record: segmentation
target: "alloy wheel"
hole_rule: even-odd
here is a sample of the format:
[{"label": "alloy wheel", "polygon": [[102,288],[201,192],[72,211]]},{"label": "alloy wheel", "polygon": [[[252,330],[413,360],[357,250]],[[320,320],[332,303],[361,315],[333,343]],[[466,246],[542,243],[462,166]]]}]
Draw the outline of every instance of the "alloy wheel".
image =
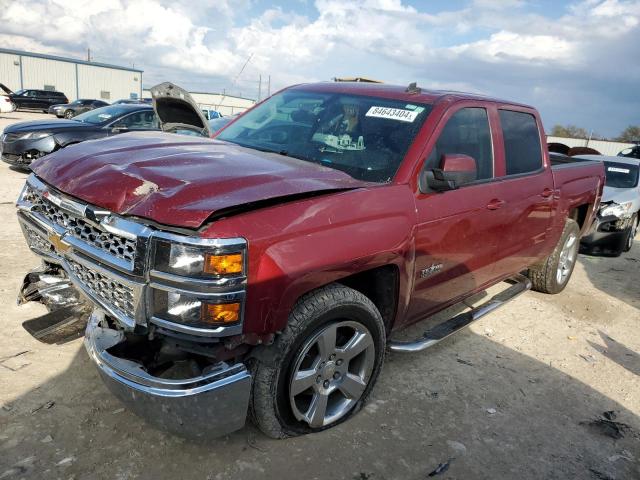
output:
[{"label": "alloy wheel", "polygon": [[557,283],[562,286],[567,280],[572,271],[575,261],[576,261],[578,249],[577,235],[573,233],[567,237],[560,253],[556,276]]},{"label": "alloy wheel", "polygon": [[302,347],[294,360],[289,387],[289,400],[295,418],[306,423],[313,428],[325,427],[341,419],[356,405],[362,396],[372,375],[376,355],[373,337],[365,326],[357,322],[345,320],[327,325],[314,334]]}]

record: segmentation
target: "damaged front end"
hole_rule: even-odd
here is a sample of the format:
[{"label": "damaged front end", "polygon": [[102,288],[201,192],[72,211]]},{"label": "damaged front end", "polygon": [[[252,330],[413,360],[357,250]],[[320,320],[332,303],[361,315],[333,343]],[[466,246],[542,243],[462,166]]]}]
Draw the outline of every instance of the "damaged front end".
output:
[{"label": "damaged front end", "polygon": [[581,238],[580,253],[616,256],[625,251],[629,238],[633,231],[635,219],[633,215],[631,202],[618,203],[612,201],[602,203],[596,219],[595,219],[589,232]]},{"label": "damaged front end", "polygon": [[25,277],[19,292],[17,302],[19,306],[29,302],[37,302],[43,304],[49,312],[36,318],[25,321],[22,326],[35,338],[43,343],[54,344],[62,344],[82,336],[86,327],[87,319],[92,307],[82,298],[79,292],[73,285],[64,271],[58,266],[44,262],[42,266],[29,272]]},{"label": "damaged front end", "polygon": [[[239,429],[245,424],[252,378],[243,362],[248,349],[242,342],[234,342],[242,333],[246,284],[246,241],[242,239],[206,239],[161,231],[74,199],[50,187],[31,175],[17,202],[18,218],[29,247],[43,259],[43,266],[26,275],[18,297],[18,304],[34,301],[44,304],[49,311],[48,315],[25,322],[24,327],[40,340],[55,343],[85,335],[85,346],[108,388],[134,411],[154,425],[187,437],[211,438]],[[216,269],[214,273],[204,272],[204,258]],[[233,275],[219,276],[218,271],[234,267]]]},{"label": "damaged front end", "polygon": [[168,337],[158,337],[150,339],[146,336],[123,332],[116,323],[97,308],[90,316],[86,331],[85,344],[87,351],[98,367],[101,377],[111,392],[136,413],[157,427],[190,438],[209,438],[229,433],[244,427],[251,386],[251,377],[242,363],[218,361],[202,352],[198,354],[186,351]]}]

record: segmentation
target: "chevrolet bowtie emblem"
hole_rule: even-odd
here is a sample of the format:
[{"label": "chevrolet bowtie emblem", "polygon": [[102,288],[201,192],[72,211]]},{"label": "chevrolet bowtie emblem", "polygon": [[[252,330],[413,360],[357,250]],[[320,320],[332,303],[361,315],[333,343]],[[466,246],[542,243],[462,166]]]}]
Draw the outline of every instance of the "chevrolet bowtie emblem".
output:
[{"label": "chevrolet bowtie emblem", "polygon": [[63,240],[59,234],[52,233],[47,236],[50,242],[56,251],[60,254],[62,254],[66,252],[70,249],[70,245]]}]

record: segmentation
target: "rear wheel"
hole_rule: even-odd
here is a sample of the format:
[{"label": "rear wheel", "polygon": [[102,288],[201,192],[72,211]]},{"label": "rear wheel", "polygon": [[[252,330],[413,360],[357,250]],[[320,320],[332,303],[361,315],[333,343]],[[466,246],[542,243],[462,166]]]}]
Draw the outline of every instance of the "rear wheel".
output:
[{"label": "rear wheel", "polygon": [[382,317],[373,303],[361,293],[345,286],[335,284],[320,289],[302,298],[291,313],[288,326],[273,344],[257,352],[253,370],[254,380],[251,403],[251,413],[254,423],[266,434],[276,439],[324,430],[344,421],[360,409],[376,381],[383,362],[386,339]]},{"label": "rear wheel", "polygon": [[66,112],[65,110],[64,116],[65,118],[70,119],[74,116],[74,112],[71,110],[67,110]]},{"label": "rear wheel", "polygon": [[632,220],[624,250],[624,252],[630,251],[633,245],[635,237],[636,237],[639,229],[640,219],[636,213]]},{"label": "rear wheel", "polygon": [[571,219],[567,219],[561,237],[553,252],[547,257],[543,263],[529,268],[528,275],[531,280],[533,290],[545,293],[554,294],[561,292],[566,286],[572,274],[577,258],[580,240],[579,239],[580,230],[577,223]]}]

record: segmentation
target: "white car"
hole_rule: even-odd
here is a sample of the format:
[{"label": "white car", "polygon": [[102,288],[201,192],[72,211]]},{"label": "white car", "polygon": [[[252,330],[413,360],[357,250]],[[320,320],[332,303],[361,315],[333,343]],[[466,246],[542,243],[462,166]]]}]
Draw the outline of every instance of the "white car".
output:
[{"label": "white car", "polygon": [[9,113],[14,111],[15,109],[15,105],[8,96],[0,94],[0,113]]}]

